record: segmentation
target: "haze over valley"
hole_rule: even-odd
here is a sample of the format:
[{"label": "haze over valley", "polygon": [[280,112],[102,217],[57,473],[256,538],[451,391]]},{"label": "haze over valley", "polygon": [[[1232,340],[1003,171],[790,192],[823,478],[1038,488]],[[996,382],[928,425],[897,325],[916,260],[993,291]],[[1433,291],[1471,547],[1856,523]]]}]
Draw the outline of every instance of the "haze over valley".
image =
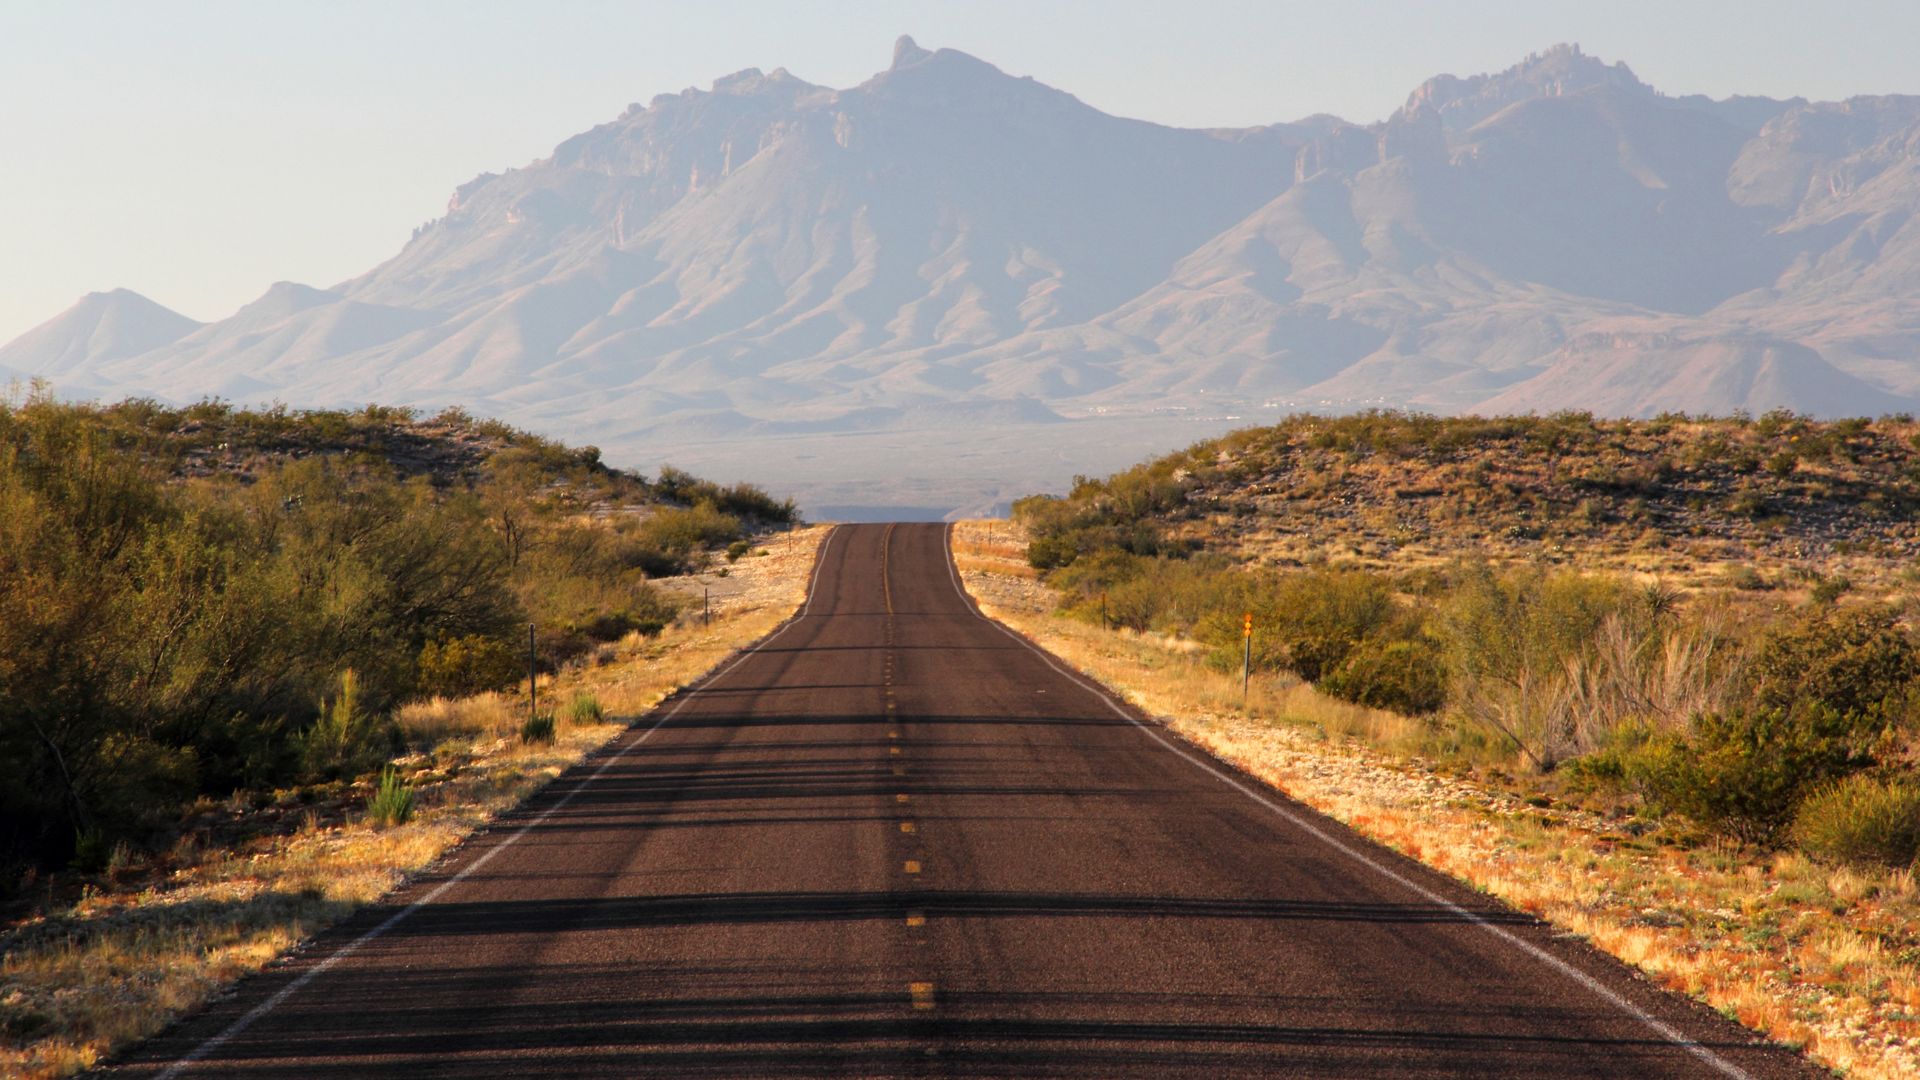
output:
[{"label": "haze over valley", "polygon": [[1495,74],[1429,79],[1385,122],[1358,125],[1328,115],[1240,130],[1186,130],[1116,117],[973,56],[900,39],[887,69],[846,90],[754,68],[645,104],[559,144],[543,161],[470,180],[384,264],[325,288],[282,282],[226,319],[202,325],[126,290],[97,293],[0,349],[0,378],[45,376],[63,396],[290,403],[456,405],[602,448],[611,460],[652,469],[662,461],[792,492],[815,514],[932,516],[975,510],[1290,411],[1400,407],[1446,413],[1582,410],[1621,416],[1784,408],[1830,417],[1920,408],[1920,230],[1920,97],[1888,96],[1833,102],[1663,95],[1620,65],[1559,45]]}]

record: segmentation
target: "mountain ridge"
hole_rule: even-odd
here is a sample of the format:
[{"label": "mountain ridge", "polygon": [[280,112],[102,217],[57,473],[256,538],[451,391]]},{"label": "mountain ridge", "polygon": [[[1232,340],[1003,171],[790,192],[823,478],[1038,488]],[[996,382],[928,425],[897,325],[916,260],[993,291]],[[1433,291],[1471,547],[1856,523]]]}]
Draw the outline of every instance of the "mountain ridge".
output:
[{"label": "mountain ridge", "polygon": [[[1181,129],[1108,115],[1066,93],[953,49],[927,49],[902,36],[886,69],[844,90],[753,67],[628,109],[524,167],[473,178],[387,262],[324,290],[281,283],[231,317],[201,326],[151,304],[140,334],[102,333],[79,307],[0,349],[0,368],[54,377],[67,392],[344,403],[467,404],[532,428],[589,436],[618,456],[676,455],[694,465],[713,439],[858,435],[985,403],[1026,401],[1059,418],[1191,415],[1218,426],[1266,409],[1401,406],[1447,413],[1507,409],[1874,412],[1920,407],[1920,226],[1920,97],[1890,96],[1831,102],[1667,95],[1573,45],[1556,46],[1497,73],[1427,79],[1389,119],[1368,125],[1323,116],[1251,128]],[[1072,432],[1019,405],[971,413],[1014,445],[1029,423],[1046,423],[1069,469],[1102,468],[1114,429],[1075,449]],[[832,479],[885,478],[886,461],[865,461]],[[964,452],[953,425],[930,428],[930,446]]]}]

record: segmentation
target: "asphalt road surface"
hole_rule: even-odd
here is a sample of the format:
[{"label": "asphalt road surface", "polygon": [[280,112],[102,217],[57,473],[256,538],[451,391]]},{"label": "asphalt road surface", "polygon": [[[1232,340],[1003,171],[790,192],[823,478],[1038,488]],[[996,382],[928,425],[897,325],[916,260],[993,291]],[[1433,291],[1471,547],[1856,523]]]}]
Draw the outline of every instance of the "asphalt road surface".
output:
[{"label": "asphalt road surface", "polygon": [[425,877],[131,1054],[115,1073],[238,1077],[757,1076],[1800,1076],[1817,1070],[1698,1005],[1658,991],[1616,963],[1293,804],[1135,717],[1058,662],[977,614],[959,587],[941,525],[841,526],[823,546],[807,608],[754,649],[672,700]]}]

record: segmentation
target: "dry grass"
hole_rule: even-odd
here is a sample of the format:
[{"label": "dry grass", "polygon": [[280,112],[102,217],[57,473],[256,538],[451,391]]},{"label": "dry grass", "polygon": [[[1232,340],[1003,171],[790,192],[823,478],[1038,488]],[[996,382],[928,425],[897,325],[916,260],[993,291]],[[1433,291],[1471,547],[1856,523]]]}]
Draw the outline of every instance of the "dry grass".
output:
[{"label": "dry grass", "polygon": [[1238,676],[1208,670],[1187,643],[1095,627],[1054,616],[1048,589],[1031,579],[1003,521],[991,546],[979,522],[958,527],[955,547],[967,585],[988,611],[1162,720],[1181,736],[1374,839],[1585,938],[1672,989],[1694,995],[1735,1019],[1852,1076],[1920,1077],[1920,892],[1912,872],[1834,871],[1800,855],[1768,855],[1729,847],[1685,847],[1631,834],[1606,817],[1557,805],[1537,806],[1520,796],[1437,768],[1423,723],[1330,700],[1291,679],[1258,679],[1243,703]]},{"label": "dry grass", "polygon": [[[781,554],[752,561],[757,606],[733,604],[706,626],[696,622],[669,628],[656,638],[629,637],[598,665],[542,683],[542,698],[561,706],[577,693],[592,693],[607,712],[604,724],[561,724],[552,745],[523,745],[516,736],[525,701],[500,694],[408,706],[399,717],[416,751],[395,763],[418,793],[416,815],[405,825],[378,830],[360,818],[373,778],[333,791],[285,792],[267,805],[204,803],[197,815],[210,827],[186,831],[176,849],[143,868],[128,868],[126,887],[91,890],[78,902],[10,926],[0,939],[0,1076],[35,1078],[68,1076],[147,1035],[434,862],[492,817],[517,804],[668,695],[780,623],[802,600],[812,556],[825,528],[804,530]],[[197,837],[236,829],[248,838],[234,846],[203,846]]]}]

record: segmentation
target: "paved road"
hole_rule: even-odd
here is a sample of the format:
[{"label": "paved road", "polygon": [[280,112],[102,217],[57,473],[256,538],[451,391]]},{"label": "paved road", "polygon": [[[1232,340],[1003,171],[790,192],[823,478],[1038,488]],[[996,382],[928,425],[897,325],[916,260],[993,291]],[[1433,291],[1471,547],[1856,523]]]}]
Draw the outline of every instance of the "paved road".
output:
[{"label": "paved road", "polygon": [[424,880],[157,1040],[120,1067],[127,1073],[281,1077],[594,1076],[1593,1076],[1810,1075],[1808,1065],[1693,1004],[1659,993],[1618,965],[1287,802],[1138,721],[1049,658],[976,614],[959,588],[940,525],[840,527],[823,547],[808,608],[752,652],[652,715]]}]

